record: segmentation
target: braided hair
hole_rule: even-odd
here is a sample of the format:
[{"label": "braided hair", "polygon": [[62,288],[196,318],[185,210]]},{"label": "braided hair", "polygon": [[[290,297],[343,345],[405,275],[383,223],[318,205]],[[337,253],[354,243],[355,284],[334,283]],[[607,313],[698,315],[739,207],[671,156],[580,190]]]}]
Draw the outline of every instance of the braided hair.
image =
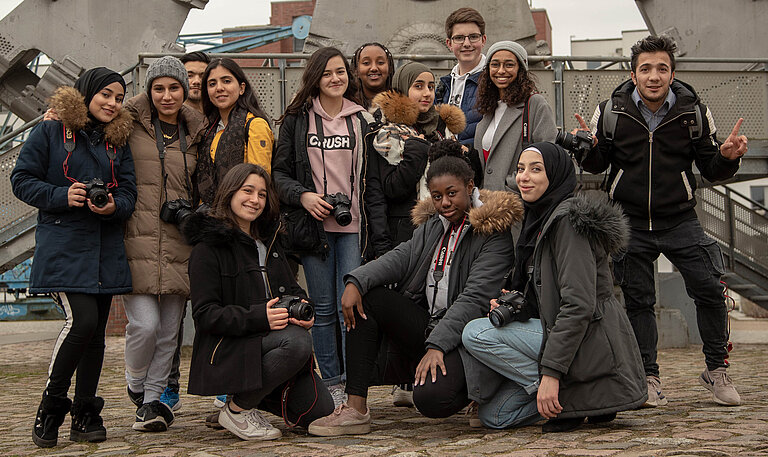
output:
[{"label": "braided hair", "polygon": [[428,152],[428,156],[430,164],[426,177],[427,185],[435,177],[447,175],[454,176],[460,179],[466,184],[474,179],[475,174],[469,160],[464,153],[460,142],[452,139],[446,139],[437,142],[431,145]]}]

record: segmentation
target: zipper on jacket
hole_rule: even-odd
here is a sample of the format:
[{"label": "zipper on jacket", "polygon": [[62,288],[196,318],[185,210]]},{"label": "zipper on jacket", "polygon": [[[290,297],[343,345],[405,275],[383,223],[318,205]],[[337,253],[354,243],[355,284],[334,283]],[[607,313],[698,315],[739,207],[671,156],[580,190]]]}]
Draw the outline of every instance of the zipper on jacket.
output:
[{"label": "zipper on jacket", "polygon": [[210,365],[213,365],[215,355],[219,347],[222,342],[224,337],[221,337],[219,341],[217,343],[212,353],[210,360]]},{"label": "zipper on jacket", "polygon": [[651,205],[652,183],[652,165],[653,143],[653,131],[649,131],[649,160],[648,183],[648,212],[649,230],[653,230],[652,224]]},{"label": "zipper on jacket", "polygon": [[[362,179],[360,201],[361,220],[365,221],[367,223],[361,224],[361,228],[360,232],[364,235],[364,240],[359,241],[361,248],[360,257],[364,258],[368,243],[368,227],[370,223],[365,215],[365,206],[364,197],[367,185],[366,181],[367,175],[367,151],[363,151],[362,158],[363,163],[362,172],[363,176]],[[361,147],[365,149],[368,137],[375,132],[369,132],[365,137]],[[365,225],[365,231],[362,230],[362,225]]]}]

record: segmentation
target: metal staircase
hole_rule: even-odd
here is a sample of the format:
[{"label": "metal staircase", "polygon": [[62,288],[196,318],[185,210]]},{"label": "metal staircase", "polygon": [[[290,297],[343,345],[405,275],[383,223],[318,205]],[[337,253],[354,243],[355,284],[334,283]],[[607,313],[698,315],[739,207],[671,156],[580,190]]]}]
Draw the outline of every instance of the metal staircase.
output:
[{"label": "metal staircase", "polygon": [[697,213],[705,232],[719,243],[723,253],[726,273],[723,277],[729,288],[763,308],[768,309],[768,208],[726,186],[721,187],[725,190],[709,187],[697,190],[698,198]]}]

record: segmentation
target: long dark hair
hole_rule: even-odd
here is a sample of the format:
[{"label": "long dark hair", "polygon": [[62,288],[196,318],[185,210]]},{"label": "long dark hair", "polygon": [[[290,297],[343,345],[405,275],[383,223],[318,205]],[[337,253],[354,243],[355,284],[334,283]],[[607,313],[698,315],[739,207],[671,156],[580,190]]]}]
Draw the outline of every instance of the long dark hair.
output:
[{"label": "long dark hair", "polygon": [[237,106],[250,112],[256,116],[261,118],[270,123],[270,118],[260,107],[256,96],[242,68],[233,60],[229,58],[214,58],[208,65],[203,76],[203,83],[202,87],[205,92],[205,96],[202,96],[203,110],[211,125],[216,121],[219,114],[218,109],[211,101],[207,93],[208,87],[208,79],[212,70],[220,66],[223,67],[231,73],[240,84],[245,83],[245,88],[244,92],[236,101]]},{"label": "long dark hair", "polygon": [[348,99],[356,103],[361,104],[357,96],[358,90],[357,83],[351,72],[349,63],[341,51],[334,47],[324,47],[315,51],[309,59],[305,67],[300,88],[283,114],[275,123],[280,124],[287,115],[296,115],[313,99],[319,96],[320,92],[319,84],[328,62],[332,58],[338,56],[343,60],[348,77],[348,86],[343,96]]},{"label": "long dark hair", "polygon": [[505,89],[503,98],[498,88],[492,81],[489,74],[490,56],[478,81],[478,94],[476,106],[480,114],[493,114],[498,106],[498,101],[500,100],[510,106],[517,104],[522,103],[531,95],[538,92],[535,76],[527,70],[524,66],[520,64],[519,59],[515,58],[518,62],[518,73],[516,79]]},{"label": "long dark hair", "polygon": [[250,235],[256,239],[261,239],[273,230],[280,217],[278,196],[268,172],[258,165],[247,163],[241,163],[231,168],[224,177],[219,185],[212,207],[211,216],[225,222],[233,228],[239,227],[234,213],[231,208],[231,201],[233,196],[243,185],[250,175],[254,174],[264,179],[267,193],[266,202],[263,212],[250,226]]},{"label": "long dark hair", "polygon": [[370,103],[365,96],[362,82],[360,79],[358,72],[358,68],[361,52],[367,47],[378,47],[384,51],[389,69],[384,88],[381,90],[384,91],[392,89],[392,82],[395,70],[394,60],[389,50],[383,44],[376,42],[368,42],[360,46],[355,52],[352,57],[351,66],[355,79],[358,84],[357,96],[365,108],[370,108]]}]

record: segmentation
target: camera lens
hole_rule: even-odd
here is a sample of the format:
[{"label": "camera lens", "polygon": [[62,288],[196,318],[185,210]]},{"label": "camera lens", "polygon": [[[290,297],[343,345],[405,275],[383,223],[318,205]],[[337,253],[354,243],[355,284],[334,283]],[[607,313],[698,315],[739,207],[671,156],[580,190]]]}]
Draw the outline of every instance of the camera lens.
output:
[{"label": "camera lens", "polygon": [[92,188],[88,193],[87,197],[91,200],[91,203],[95,206],[99,208],[103,208],[109,202],[108,192],[101,189],[96,188]]},{"label": "camera lens", "polygon": [[567,149],[570,149],[573,143],[574,139],[573,135],[565,131],[561,130],[562,131],[558,131],[555,141],[555,143]]},{"label": "camera lens", "polygon": [[309,303],[299,301],[291,305],[289,311],[290,316],[302,321],[310,321],[314,316],[314,310],[313,306]]},{"label": "camera lens", "polygon": [[492,310],[491,310],[488,316],[490,321],[494,327],[501,327],[505,325],[507,316],[509,312],[508,308],[504,306],[500,306]]},{"label": "camera lens", "polygon": [[351,212],[347,209],[343,208],[339,204],[334,212],[334,217],[337,223],[341,226],[346,226],[350,224],[352,220]]}]

